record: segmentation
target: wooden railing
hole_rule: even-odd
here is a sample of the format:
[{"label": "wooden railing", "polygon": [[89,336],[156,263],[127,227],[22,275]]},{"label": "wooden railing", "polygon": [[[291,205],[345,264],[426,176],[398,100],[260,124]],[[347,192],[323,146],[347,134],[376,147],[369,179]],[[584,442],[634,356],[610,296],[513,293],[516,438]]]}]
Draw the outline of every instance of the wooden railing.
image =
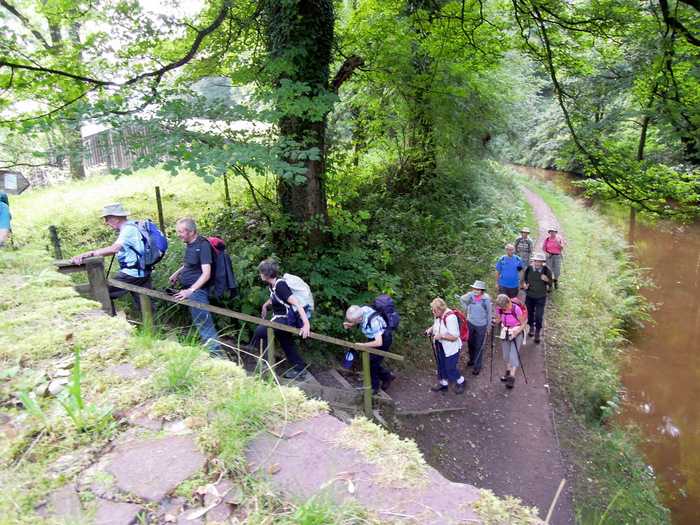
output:
[{"label": "wooden railing", "polygon": [[[197,308],[218,315],[267,327],[268,331],[267,338],[268,342],[267,353],[269,362],[274,366],[275,358],[275,343],[273,330],[281,330],[298,335],[300,329],[228,309],[190,300],[179,300],[163,292],[126,283],[105,277],[103,256],[84,259],[83,264],[77,265],[65,260],[55,261],[59,273],[87,272],[89,283],[75,286],[77,291],[91,297],[100,303],[105,312],[112,316],[113,308],[109,293],[109,286],[138,294],[144,330],[152,331],[154,324],[151,298]],[[359,345],[355,343],[311,331],[308,338],[339,347],[360,352],[362,365],[364,411],[368,418],[372,418],[372,393],[369,355],[373,354],[400,361],[404,359],[401,355]]]}]

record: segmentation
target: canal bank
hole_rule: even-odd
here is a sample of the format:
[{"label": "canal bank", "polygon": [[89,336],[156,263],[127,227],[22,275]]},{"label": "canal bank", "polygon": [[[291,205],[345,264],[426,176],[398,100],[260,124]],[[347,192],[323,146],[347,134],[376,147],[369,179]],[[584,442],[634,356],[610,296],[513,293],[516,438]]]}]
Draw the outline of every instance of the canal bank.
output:
[{"label": "canal bank", "polygon": [[[680,525],[696,524],[700,519],[700,412],[696,401],[699,393],[700,359],[698,354],[700,331],[700,224],[684,225],[662,222],[651,225],[639,221],[633,233],[632,254],[637,265],[645,270],[647,285],[638,290],[652,307],[649,313],[651,320],[629,333],[630,345],[620,368],[622,391],[616,423],[619,428],[634,427],[638,445],[660,490],[663,502],[670,509],[672,523]],[[567,193],[576,192],[567,173],[521,167],[516,170],[536,180],[548,180]],[[627,215],[617,210],[603,209],[603,214],[630,237]]]}]

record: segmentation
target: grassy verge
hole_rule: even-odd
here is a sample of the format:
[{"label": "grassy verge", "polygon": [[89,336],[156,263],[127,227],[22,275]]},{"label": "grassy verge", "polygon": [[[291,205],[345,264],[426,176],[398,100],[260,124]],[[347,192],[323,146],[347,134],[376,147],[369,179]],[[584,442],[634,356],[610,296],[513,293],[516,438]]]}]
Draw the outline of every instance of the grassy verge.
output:
[{"label": "grassy verge", "polygon": [[619,427],[612,418],[618,409],[620,384],[619,369],[626,345],[625,332],[646,310],[639,294],[640,276],[626,254],[624,239],[602,217],[549,185],[519,177],[518,181],[539,194],[551,208],[559,220],[569,243],[562,278],[562,289],[554,295],[549,314],[548,342],[549,346],[548,365],[552,387],[552,397],[557,410],[563,448],[576,469],[576,475],[573,480],[577,522],[586,525],[633,523],[655,525],[669,522],[668,512],[661,503],[655,481],[637,448],[633,429]]}]

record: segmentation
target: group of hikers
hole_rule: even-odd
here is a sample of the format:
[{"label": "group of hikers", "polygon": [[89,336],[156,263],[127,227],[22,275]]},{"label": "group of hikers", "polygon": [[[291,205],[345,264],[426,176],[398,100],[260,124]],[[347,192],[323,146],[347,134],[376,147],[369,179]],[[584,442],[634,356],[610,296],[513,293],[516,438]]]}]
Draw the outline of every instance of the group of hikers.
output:
[{"label": "group of hikers", "polygon": [[[437,371],[438,381],[431,391],[445,393],[453,382],[455,395],[464,393],[466,381],[459,369],[459,358],[464,343],[468,349],[468,363],[473,375],[478,375],[483,367],[486,336],[491,326],[491,333],[500,339],[505,371],[501,379],[509,389],[514,387],[516,372],[521,366],[520,350],[525,343],[526,330],[536,344],[540,344],[547,294],[558,287],[565,242],[553,225],[542,243],[542,252],[535,252],[528,228],[522,228],[520,237],[505,246],[505,254],[498,259],[495,266],[498,294],[493,304],[483,281],[475,280],[470,291],[459,298],[462,309],[450,309],[444,299],[437,297],[430,303],[434,322],[424,333],[431,338]],[[70,261],[81,265],[84,259],[95,256],[115,256],[120,269],[112,278],[117,281],[152,289],[151,272],[167,249],[167,240],[151,221],[133,221],[120,203],[105,206],[101,215],[106,225],[118,232],[118,237],[111,245],[81,253]],[[227,274],[231,266],[221,239],[200,236],[194,219],[185,216],[176,222],[176,235],[185,245],[183,264],[169,278],[171,285],[180,287],[165,290],[176,298],[209,305],[211,297],[218,297],[214,290],[235,286],[235,278]],[[302,338],[309,337],[314,298],[302,278],[289,274],[281,274],[277,261],[265,259],[258,266],[259,278],[268,286],[269,298],[261,307],[261,317],[266,318],[270,309],[274,322],[297,328]],[[371,305],[351,305],[346,309],[344,329],[359,328],[366,340],[358,345],[385,351],[390,350],[400,317],[389,295],[379,295]],[[189,313],[203,343],[213,357],[225,357],[211,312],[191,305]],[[282,375],[288,379],[304,379],[307,368],[291,332],[283,330],[273,330],[291,367]],[[370,372],[373,392],[388,388],[395,376],[384,364],[383,355],[371,353]],[[267,347],[267,329],[259,324],[248,346],[255,349]],[[110,295],[113,299],[128,293],[125,289],[110,285]],[[352,366],[355,354],[349,351],[343,364],[347,367]],[[139,309],[138,295],[132,292],[135,309]]]}]

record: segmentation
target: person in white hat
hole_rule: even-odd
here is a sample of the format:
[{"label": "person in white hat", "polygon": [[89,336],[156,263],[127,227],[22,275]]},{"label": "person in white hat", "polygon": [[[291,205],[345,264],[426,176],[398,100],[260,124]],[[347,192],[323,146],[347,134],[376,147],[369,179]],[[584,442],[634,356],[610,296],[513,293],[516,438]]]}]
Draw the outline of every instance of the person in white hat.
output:
[{"label": "person in white hat", "polygon": [[526,290],[526,307],[528,312],[529,336],[534,336],[534,340],[535,344],[539,344],[543,325],[543,320],[547,297],[553,282],[552,272],[545,264],[546,258],[544,254],[540,253],[534,253],[532,266],[527,268],[524,273],[523,278],[522,288]]},{"label": "person in white hat", "polygon": [[529,266],[534,249],[533,242],[529,237],[530,229],[524,226],[521,230],[521,234],[513,243],[516,255],[520,257],[525,268]]},{"label": "person in white hat", "polygon": [[[143,239],[136,225],[128,219],[129,214],[119,202],[104,206],[101,216],[106,225],[119,233],[117,239],[109,246],[104,247],[84,252],[70,259],[73,264],[82,264],[84,259],[90,257],[101,256],[105,257],[115,255],[120,269],[112,278],[119,281],[147,288],[152,288],[151,273],[140,264],[139,257],[143,257],[145,249]],[[126,290],[110,287],[109,292],[112,299],[118,298],[128,293]],[[140,312],[140,302],[137,293],[131,293],[136,312]],[[112,306],[114,315],[114,306]]]},{"label": "person in white hat", "polygon": [[542,248],[546,255],[546,262],[547,266],[551,271],[553,275],[553,284],[555,289],[557,289],[562,266],[563,254],[566,243],[564,239],[558,234],[558,229],[555,225],[548,228],[548,235],[543,242]]},{"label": "person in white hat", "polygon": [[471,286],[472,290],[460,298],[460,302],[466,314],[469,331],[468,347],[469,351],[469,360],[467,366],[473,366],[472,375],[479,375],[482,367],[483,359],[483,353],[485,337],[491,321],[492,315],[492,301],[488,294],[485,293],[486,287],[485,282],[476,279]]}]

